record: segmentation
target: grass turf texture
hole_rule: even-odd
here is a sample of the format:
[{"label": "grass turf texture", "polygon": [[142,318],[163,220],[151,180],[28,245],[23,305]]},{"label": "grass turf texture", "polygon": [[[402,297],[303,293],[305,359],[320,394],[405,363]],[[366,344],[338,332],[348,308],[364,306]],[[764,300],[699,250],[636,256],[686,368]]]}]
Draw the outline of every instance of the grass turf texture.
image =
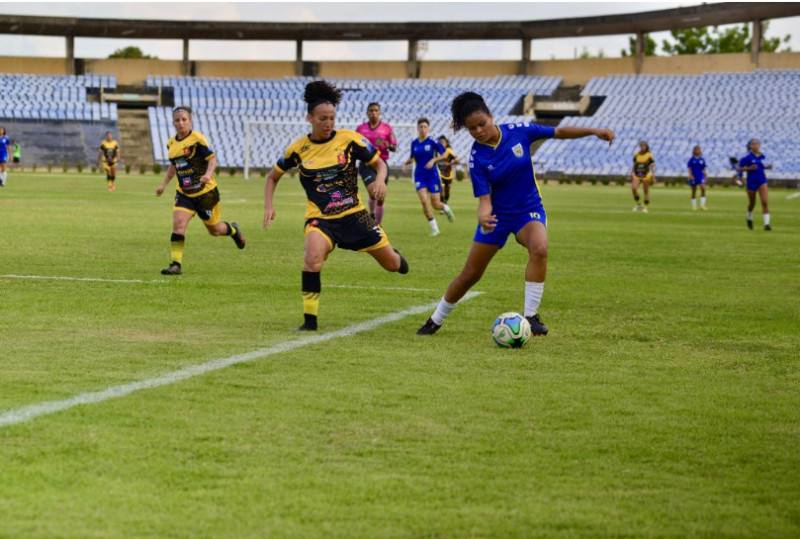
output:
[{"label": "grass turf texture", "polygon": [[[524,250],[510,241],[475,288],[484,294],[458,307],[444,328],[430,339],[413,335],[428,314],[410,317],[352,337],[309,346],[172,385],[0,428],[0,537],[337,537],[578,536],[800,536],[800,380],[798,367],[800,199],[787,200],[788,191],[771,191],[774,232],[745,229],[745,192],[718,188],[709,191],[709,212],[690,212],[688,189],[656,188],[649,215],[634,214],[628,188],[548,185],[543,187],[550,227],[550,270],[541,313],[552,334],[521,350],[501,350],[491,342],[491,323],[500,312],[522,309]],[[2,297],[0,411],[157,376],[183,367],[299,338],[287,330],[301,323],[302,213],[306,202],[297,181],[286,177],[277,189],[277,218],[268,232],[261,231],[263,180],[221,179],[222,218],[240,222],[249,245],[239,252],[229,238],[212,238],[195,219],[188,229],[183,276],[165,278],[158,271],[168,264],[172,197],[154,198],[158,177],[120,176],[116,193],[108,193],[102,176],[11,173],[0,200],[4,223],[1,274],[142,280],[141,284],[0,278]],[[335,250],[323,269],[320,325],[323,332],[437,300],[463,263],[474,231],[476,204],[466,183],[454,185],[455,225],[437,215],[443,234],[432,239],[410,182],[390,182],[385,224],[391,242],[410,260],[408,276],[384,273],[368,255]],[[394,290],[333,288],[331,284],[422,289]]]}]

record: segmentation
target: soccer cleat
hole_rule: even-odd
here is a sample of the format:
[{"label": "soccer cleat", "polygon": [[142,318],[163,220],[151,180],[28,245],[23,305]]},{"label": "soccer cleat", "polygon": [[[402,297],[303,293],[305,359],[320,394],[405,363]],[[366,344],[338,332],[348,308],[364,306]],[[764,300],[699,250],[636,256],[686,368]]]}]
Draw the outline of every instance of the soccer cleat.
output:
[{"label": "soccer cleat", "polygon": [[704,205],[699,208],[703,211],[707,211],[709,209]]},{"label": "soccer cleat", "polygon": [[692,206],[692,211],[697,211],[697,207],[696,206]]},{"label": "soccer cleat", "polygon": [[647,207],[643,207],[642,210],[643,213],[648,213],[648,211],[649,211]]},{"label": "soccer cleat", "polygon": [[177,262],[172,262],[169,267],[161,270],[161,275],[181,275],[182,271],[181,264]]},{"label": "soccer cleat", "polygon": [[245,249],[246,241],[243,235],[239,226],[236,222],[231,222],[231,224],[237,232],[231,236],[236,245],[240,249]]},{"label": "soccer cleat", "polygon": [[400,258],[400,268],[398,269],[398,273],[403,274],[407,274],[409,270],[409,266],[405,258],[396,249],[393,249],[395,253],[397,253]]},{"label": "soccer cleat", "polygon": [[753,221],[751,219],[747,219],[747,225],[750,230],[753,230]]},{"label": "soccer cleat", "polygon": [[431,237],[438,236],[440,233],[440,231],[438,230],[434,230],[429,234]]},{"label": "soccer cleat", "polygon": [[426,322],[416,333],[418,335],[432,335],[438,331],[441,327],[441,325],[436,324],[430,317]]},{"label": "soccer cleat", "polygon": [[549,330],[542,322],[540,318],[538,313],[532,316],[525,317],[529,323],[531,327],[531,334],[535,336],[546,335],[548,334]]},{"label": "soccer cleat", "polygon": [[633,208],[633,212],[637,212],[641,210],[642,208],[641,204],[638,204]]},{"label": "soccer cleat", "polygon": [[764,226],[764,230],[766,231],[770,231],[772,230],[770,225],[768,224]]},{"label": "soccer cleat", "polygon": [[448,208],[444,210],[445,212],[446,218],[447,216],[448,221],[452,223],[454,220],[454,214],[452,210]]},{"label": "soccer cleat", "polygon": [[294,331],[317,331],[318,327],[317,326],[317,316],[309,314],[304,314],[304,324],[299,327],[294,329]]},{"label": "soccer cleat", "polygon": [[115,187],[113,184],[108,186],[108,191],[115,191]]}]

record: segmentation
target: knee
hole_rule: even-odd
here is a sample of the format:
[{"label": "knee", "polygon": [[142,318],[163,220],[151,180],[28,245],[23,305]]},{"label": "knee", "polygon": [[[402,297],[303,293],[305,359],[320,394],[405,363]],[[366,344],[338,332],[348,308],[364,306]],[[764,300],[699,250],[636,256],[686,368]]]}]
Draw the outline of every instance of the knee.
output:
[{"label": "knee", "polygon": [[529,250],[530,258],[542,260],[547,258],[548,246],[547,241],[541,242],[531,245]]}]

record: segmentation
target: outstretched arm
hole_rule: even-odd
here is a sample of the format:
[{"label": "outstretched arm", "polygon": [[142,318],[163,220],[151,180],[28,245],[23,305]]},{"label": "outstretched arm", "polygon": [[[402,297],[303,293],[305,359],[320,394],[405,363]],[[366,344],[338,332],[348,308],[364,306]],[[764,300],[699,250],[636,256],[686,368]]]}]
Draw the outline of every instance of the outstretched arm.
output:
[{"label": "outstretched arm", "polygon": [[269,222],[275,218],[275,213],[273,203],[274,193],[278,182],[284,173],[274,167],[267,176],[265,187],[265,200],[264,205],[265,209],[263,226],[265,230],[268,228]]},{"label": "outstretched arm", "polygon": [[556,127],[554,137],[556,139],[573,139],[582,138],[590,136],[595,136],[604,141],[608,141],[610,146],[615,138],[615,135],[613,131],[609,129],[603,129],[576,127]]}]

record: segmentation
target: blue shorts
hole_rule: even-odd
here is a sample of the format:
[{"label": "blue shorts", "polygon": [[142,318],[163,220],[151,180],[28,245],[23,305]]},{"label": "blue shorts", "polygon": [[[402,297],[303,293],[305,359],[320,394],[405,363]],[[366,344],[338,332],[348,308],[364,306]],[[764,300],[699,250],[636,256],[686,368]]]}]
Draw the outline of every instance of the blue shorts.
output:
[{"label": "blue shorts", "polygon": [[434,194],[441,193],[442,189],[441,182],[437,171],[436,174],[427,176],[419,177],[415,177],[414,181],[416,190],[427,189],[429,193]]},{"label": "blue shorts", "polygon": [[766,178],[762,179],[758,179],[752,180],[748,178],[747,180],[746,189],[752,191],[757,191],[760,187],[762,185],[766,184],[767,182]]},{"label": "blue shorts", "polygon": [[494,230],[488,233],[484,233],[480,224],[478,224],[473,241],[475,242],[499,246],[501,249],[505,244],[510,233],[515,235],[525,226],[530,222],[534,221],[541,222],[546,228],[546,214],[543,206],[529,212],[517,214],[509,216],[497,215],[497,225]]},{"label": "blue shorts", "polygon": [[700,178],[702,179],[697,179],[691,180],[690,178],[689,184],[691,187],[695,187],[699,185],[705,185],[706,183],[705,178]]},{"label": "blue shorts", "polygon": [[8,161],[8,155],[1,155],[0,153],[0,163],[7,163]]}]

